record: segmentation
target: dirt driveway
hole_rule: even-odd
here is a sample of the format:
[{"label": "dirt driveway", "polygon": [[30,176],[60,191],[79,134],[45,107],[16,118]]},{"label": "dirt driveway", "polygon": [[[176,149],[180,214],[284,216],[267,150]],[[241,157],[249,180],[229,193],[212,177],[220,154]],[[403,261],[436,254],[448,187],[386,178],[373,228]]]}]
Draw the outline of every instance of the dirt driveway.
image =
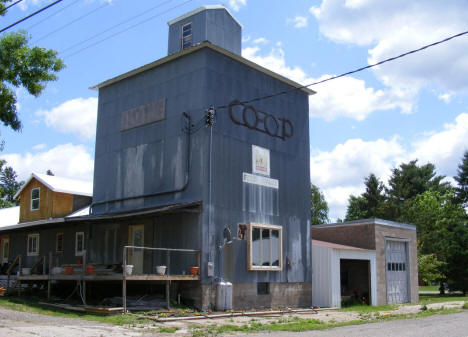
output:
[{"label": "dirt driveway", "polygon": [[51,316],[19,311],[14,311],[0,307],[0,336],[4,337],[8,336],[23,337],[39,336],[44,337],[94,337],[107,336],[144,336],[141,332],[134,331],[130,328],[108,325],[103,324],[86,320]]}]

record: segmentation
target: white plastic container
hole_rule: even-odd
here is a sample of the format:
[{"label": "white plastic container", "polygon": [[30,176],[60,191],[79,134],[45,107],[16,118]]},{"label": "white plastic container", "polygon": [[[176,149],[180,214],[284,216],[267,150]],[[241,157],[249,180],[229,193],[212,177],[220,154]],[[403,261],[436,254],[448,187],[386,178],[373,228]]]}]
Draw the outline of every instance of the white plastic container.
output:
[{"label": "white plastic container", "polygon": [[225,285],[226,289],[225,294],[225,310],[232,310],[232,301],[233,287],[232,283],[228,282],[226,282]]},{"label": "white plastic container", "polygon": [[216,301],[215,306],[217,311],[225,311],[226,309],[226,283],[225,283],[221,281],[217,284],[216,293]]},{"label": "white plastic container", "polygon": [[22,275],[30,275],[31,273],[31,268],[22,268]]},{"label": "white plastic container", "polygon": [[51,274],[61,274],[63,272],[63,268],[61,267],[53,267],[51,271]]},{"label": "white plastic container", "polygon": [[156,271],[157,275],[165,275],[166,271],[166,269],[167,267],[163,265],[161,266],[156,266]]},{"label": "white plastic container", "polygon": [[126,265],[125,270],[126,275],[128,276],[132,275],[133,269],[134,266],[132,265]]}]

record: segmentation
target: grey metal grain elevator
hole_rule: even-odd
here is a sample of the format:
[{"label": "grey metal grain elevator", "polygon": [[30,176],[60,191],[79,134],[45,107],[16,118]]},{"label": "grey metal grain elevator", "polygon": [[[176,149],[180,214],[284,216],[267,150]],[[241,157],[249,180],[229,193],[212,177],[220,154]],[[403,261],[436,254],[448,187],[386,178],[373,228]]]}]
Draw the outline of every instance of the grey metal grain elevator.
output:
[{"label": "grey metal grain elevator", "polygon": [[[155,216],[147,230],[151,239],[145,243],[156,247],[201,249],[201,282],[188,286],[181,284],[178,291],[201,308],[212,308],[214,285],[222,279],[233,283],[233,304],[235,308],[267,306],[311,306],[311,261],[308,96],[315,93],[286,78],[241,57],[241,26],[224,6],[204,6],[169,22],[168,56],[99,84],[99,99],[95,159],[93,214],[113,214],[177,204],[200,202],[200,213],[179,212],[170,216]],[[288,93],[247,103],[255,98],[284,91]]]}]

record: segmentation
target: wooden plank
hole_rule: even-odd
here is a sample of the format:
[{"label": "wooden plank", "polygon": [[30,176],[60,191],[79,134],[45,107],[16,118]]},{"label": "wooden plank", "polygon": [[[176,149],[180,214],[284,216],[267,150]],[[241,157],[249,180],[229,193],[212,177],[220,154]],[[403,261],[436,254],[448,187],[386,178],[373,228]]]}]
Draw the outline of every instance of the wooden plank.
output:
[{"label": "wooden plank", "polygon": [[42,275],[21,275],[17,276],[18,281],[19,280],[26,281],[33,281],[48,280],[49,278],[49,276],[48,275],[44,275],[40,274]]},{"label": "wooden plank", "polygon": [[134,275],[126,276],[127,281],[168,281],[166,280],[173,281],[193,281],[200,280],[200,276],[198,275],[163,275],[148,274],[144,275]]}]

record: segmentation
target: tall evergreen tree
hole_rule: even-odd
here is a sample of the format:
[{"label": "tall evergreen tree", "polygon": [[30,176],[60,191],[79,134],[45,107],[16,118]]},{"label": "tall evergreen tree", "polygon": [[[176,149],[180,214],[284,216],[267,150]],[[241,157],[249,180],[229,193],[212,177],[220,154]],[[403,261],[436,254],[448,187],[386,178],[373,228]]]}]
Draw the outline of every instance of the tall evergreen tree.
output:
[{"label": "tall evergreen tree", "polygon": [[468,150],[465,152],[462,160],[458,167],[457,174],[454,178],[458,185],[455,189],[455,194],[458,202],[464,207],[468,207]]},{"label": "tall evergreen tree", "polygon": [[1,201],[0,204],[0,208],[10,207],[15,205],[13,198],[16,193],[21,187],[23,183],[17,181],[17,175],[15,171],[10,167],[5,165],[7,161],[3,160],[0,160],[0,197]]},{"label": "tall evergreen tree", "polygon": [[328,212],[329,210],[328,205],[323,194],[317,186],[311,183],[311,224],[314,225],[327,223],[329,221],[328,216]]},{"label": "tall evergreen tree", "polygon": [[366,187],[366,191],[362,195],[365,201],[365,210],[364,214],[366,218],[371,218],[382,217],[383,207],[383,203],[385,202],[384,187],[383,183],[375,176],[372,172],[364,181]]},{"label": "tall evergreen tree", "polygon": [[435,166],[430,163],[420,166],[417,165],[417,160],[413,160],[408,163],[404,163],[392,170],[392,174],[388,182],[389,188],[386,189],[387,199],[385,217],[390,220],[405,221],[402,217],[405,202],[427,191],[437,191],[442,193],[446,193],[451,184],[441,182],[446,177],[436,174]]}]

